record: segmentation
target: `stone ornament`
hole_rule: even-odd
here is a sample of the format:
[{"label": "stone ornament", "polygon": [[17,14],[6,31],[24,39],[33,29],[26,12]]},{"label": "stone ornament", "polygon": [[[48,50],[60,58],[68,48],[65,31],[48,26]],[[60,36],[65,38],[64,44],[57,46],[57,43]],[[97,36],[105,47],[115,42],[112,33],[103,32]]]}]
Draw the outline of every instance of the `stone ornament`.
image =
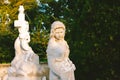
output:
[{"label": "stone ornament", "polygon": [[50,37],[47,48],[46,53],[47,51],[48,65],[50,69],[50,77],[49,75],[50,80],[75,80],[74,73],[75,68],[76,70],[75,66],[69,58],[69,54],[70,52],[69,47],[66,41],[64,40],[65,32],[66,28],[65,30],[65,26],[62,22],[58,21],[54,21],[56,22],[53,22],[51,26]]},{"label": "stone ornament", "polygon": [[[39,56],[36,54],[34,52],[30,46],[29,47],[30,38],[29,29],[29,25],[27,21],[25,20],[24,7],[21,5],[19,8],[18,20],[16,20],[14,21],[14,25],[17,29],[18,27],[19,35],[15,41],[14,45],[15,51],[15,56],[11,63],[11,65],[8,69],[8,80],[20,80],[18,79],[23,80],[38,80],[36,79],[29,79],[32,77],[41,77],[40,74],[41,76],[42,72],[39,62]],[[21,77],[22,75],[22,79]],[[41,80],[40,78],[39,80]]]}]

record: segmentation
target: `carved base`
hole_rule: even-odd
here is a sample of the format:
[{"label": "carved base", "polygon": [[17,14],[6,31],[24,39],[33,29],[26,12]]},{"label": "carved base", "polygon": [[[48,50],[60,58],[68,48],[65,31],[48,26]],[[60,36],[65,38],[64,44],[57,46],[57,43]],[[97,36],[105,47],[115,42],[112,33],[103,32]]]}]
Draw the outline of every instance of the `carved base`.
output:
[{"label": "carved base", "polygon": [[47,80],[43,77],[44,78],[39,77],[8,77],[8,79],[6,80]]}]

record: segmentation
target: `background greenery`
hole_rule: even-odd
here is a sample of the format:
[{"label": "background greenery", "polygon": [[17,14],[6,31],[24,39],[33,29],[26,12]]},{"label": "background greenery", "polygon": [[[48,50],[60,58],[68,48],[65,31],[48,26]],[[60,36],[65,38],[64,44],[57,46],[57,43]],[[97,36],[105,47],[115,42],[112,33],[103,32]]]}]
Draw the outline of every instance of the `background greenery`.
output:
[{"label": "background greenery", "polygon": [[[46,50],[47,44],[49,37],[50,26],[53,21],[58,20],[62,21],[66,26],[67,29],[65,38],[69,45],[71,51],[70,56],[70,58],[76,66],[75,76],[77,80],[120,80],[120,71],[119,67],[120,63],[120,32],[120,0],[40,0],[40,1],[39,5],[35,0],[8,0],[12,3],[6,4],[5,5],[3,1],[0,1],[0,63],[4,63],[11,62],[11,61],[14,57],[14,42],[18,35],[18,32],[16,28],[14,28],[14,20],[17,20],[18,13],[18,9],[19,5],[24,5],[25,8],[26,20],[29,21],[30,26],[31,40],[30,45],[33,49],[39,56],[40,57],[40,61],[42,62],[46,61]],[[6,14],[9,14],[11,19],[9,23],[5,25],[6,19]]]}]

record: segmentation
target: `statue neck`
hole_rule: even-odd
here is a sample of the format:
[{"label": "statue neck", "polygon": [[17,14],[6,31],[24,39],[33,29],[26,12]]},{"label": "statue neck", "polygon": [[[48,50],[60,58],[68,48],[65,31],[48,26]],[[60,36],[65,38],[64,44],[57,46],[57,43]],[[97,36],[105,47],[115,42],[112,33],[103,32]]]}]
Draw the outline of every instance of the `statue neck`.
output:
[{"label": "statue neck", "polygon": [[63,39],[56,39],[55,41],[59,43],[63,42],[65,40]]}]

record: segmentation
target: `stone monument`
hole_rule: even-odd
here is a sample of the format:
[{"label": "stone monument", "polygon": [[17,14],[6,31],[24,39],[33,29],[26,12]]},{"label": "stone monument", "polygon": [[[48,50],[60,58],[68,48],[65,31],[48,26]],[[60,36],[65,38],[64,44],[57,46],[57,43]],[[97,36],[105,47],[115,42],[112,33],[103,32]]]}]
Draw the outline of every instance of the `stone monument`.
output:
[{"label": "stone monument", "polygon": [[75,66],[69,58],[69,51],[70,53],[69,47],[67,43],[64,39],[65,33],[65,25],[63,23],[59,21],[55,21],[51,26],[50,38],[49,41],[48,46],[46,52],[47,52],[48,64],[48,65],[50,69],[50,74],[49,79],[52,80],[75,80],[74,73],[75,68],[76,70]]},{"label": "stone monument", "polygon": [[14,25],[17,29],[18,27],[19,35],[15,41],[14,45],[15,51],[15,56],[11,63],[11,65],[8,69],[8,79],[6,80],[42,80],[41,77],[40,78],[42,72],[41,69],[39,62],[39,56],[36,54],[34,52],[30,46],[29,45],[30,40],[29,27],[29,23],[25,20],[24,7],[21,5],[19,8],[18,20],[16,20],[14,21]]}]

